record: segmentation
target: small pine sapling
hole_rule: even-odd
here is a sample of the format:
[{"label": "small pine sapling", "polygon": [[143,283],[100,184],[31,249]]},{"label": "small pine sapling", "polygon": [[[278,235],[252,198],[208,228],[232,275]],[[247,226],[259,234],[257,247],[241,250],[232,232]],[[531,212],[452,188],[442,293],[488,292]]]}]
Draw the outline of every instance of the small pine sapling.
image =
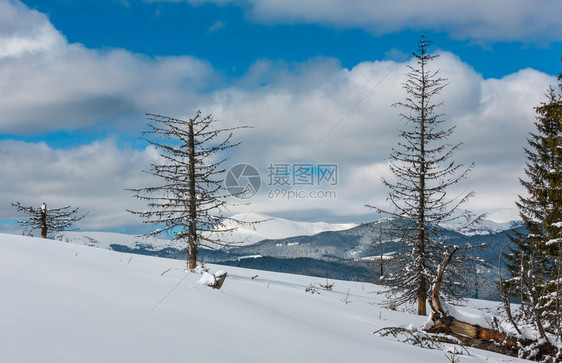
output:
[{"label": "small pine sapling", "polygon": [[309,285],[305,290],[306,293],[316,294],[320,294],[318,287],[314,284],[309,284]]},{"label": "small pine sapling", "polygon": [[326,284],[319,284],[319,286],[323,289],[327,291],[332,291],[335,284],[336,283],[330,283],[328,280],[328,270],[326,266]]},{"label": "small pine sapling", "polygon": [[341,301],[345,304],[347,305],[348,304],[352,302],[353,301],[349,299],[349,293],[350,289],[348,287],[347,293],[345,297],[339,300]]}]

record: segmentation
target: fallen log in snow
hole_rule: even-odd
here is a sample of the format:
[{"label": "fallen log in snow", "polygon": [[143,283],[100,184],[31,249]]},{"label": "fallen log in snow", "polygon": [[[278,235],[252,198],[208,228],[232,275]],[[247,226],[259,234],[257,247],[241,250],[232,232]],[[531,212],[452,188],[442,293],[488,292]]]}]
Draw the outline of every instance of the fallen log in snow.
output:
[{"label": "fallen log in snow", "polygon": [[[440,287],[445,269],[455,253],[459,248],[455,246],[451,252],[446,251],[443,261],[439,265],[436,277],[433,283],[431,298],[427,300],[431,309],[430,317],[432,324],[426,324],[426,331],[430,333],[448,335],[458,340],[464,345],[478,348],[503,354],[518,357],[521,349],[534,350],[533,355],[533,359],[541,360],[550,359],[546,361],[560,362],[560,358],[555,358],[558,353],[558,348],[548,342],[539,342],[531,340],[519,340],[509,336],[497,330],[484,327],[459,320],[454,317],[449,315],[445,310],[439,296]],[[449,341],[441,335],[440,340],[445,342],[456,343],[453,339]]]}]

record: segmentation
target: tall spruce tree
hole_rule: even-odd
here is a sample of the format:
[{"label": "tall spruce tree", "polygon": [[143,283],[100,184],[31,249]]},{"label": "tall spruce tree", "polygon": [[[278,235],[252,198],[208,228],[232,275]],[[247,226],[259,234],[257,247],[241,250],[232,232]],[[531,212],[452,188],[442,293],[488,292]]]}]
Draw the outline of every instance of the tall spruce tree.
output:
[{"label": "tall spruce tree", "polygon": [[[227,209],[227,194],[223,187],[223,176],[225,171],[222,167],[227,158],[218,158],[218,153],[238,145],[231,142],[233,129],[216,128],[216,121],[211,115],[203,116],[199,112],[191,119],[185,120],[147,113],[149,130],[144,133],[146,140],[158,150],[163,161],[159,164],[152,164],[149,173],[160,179],[162,184],[138,189],[130,189],[136,198],[147,202],[148,211],[128,211],[143,218],[143,222],[160,227],[146,235],[170,234],[174,240],[187,243],[187,269],[196,269],[198,249],[204,246],[212,249],[216,249],[226,245],[225,241],[214,236],[223,236],[229,232],[234,231],[237,227],[227,227],[225,223],[227,219],[223,214]],[[233,220],[238,223],[247,223],[241,221]]]},{"label": "tall spruce tree", "polygon": [[[394,271],[384,277],[393,301],[399,305],[409,302],[417,302],[419,315],[426,315],[426,301],[439,264],[448,247],[442,236],[442,225],[460,220],[464,227],[477,221],[480,217],[460,208],[474,193],[469,193],[450,198],[448,194],[450,187],[462,180],[473,166],[465,167],[450,160],[460,144],[452,146],[446,143],[447,138],[453,133],[454,127],[445,126],[445,117],[436,111],[442,103],[435,103],[434,99],[445,87],[446,79],[439,77],[439,70],[431,70],[428,64],[438,56],[428,54],[427,48],[433,43],[422,36],[418,44],[418,51],[413,53],[418,65],[414,67],[410,66],[406,81],[403,85],[406,95],[405,101],[394,104],[405,111],[400,115],[406,122],[405,129],[400,132],[400,140],[390,155],[390,168],[396,180],[382,180],[389,189],[388,200],[391,206],[390,210],[372,207],[380,212],[394,216],[391,233],[400,243],[401,247],[393,258]],[[460,249],[443,280],[443,293],[446,298],[460,298],[460,288],[468,283],[467,278],[477,261],[469,259],[465,249]]]},{"label": "tall spruce tree", "polygon": [[521,306],[518,318],[520,322],[533,324],[542,338],[546,338],[546,331],[555,334],[562,343],[561,319],[562,299],[561,277],[562,242],[562,99],[551,86],[546,94],[547,100],[536,107],[536,133],[531,133],[528,140],[529,148],[523,148],[527,159],[525,171],[526,179],[519,179],[527,192],[527,196],[519,196],[516,204],[526,229],[526,233],[515,233],[510,237],[515,247],[505,256],[512,278],[504,282],[504,290],[510,291],[510,295],[520,298]]}]

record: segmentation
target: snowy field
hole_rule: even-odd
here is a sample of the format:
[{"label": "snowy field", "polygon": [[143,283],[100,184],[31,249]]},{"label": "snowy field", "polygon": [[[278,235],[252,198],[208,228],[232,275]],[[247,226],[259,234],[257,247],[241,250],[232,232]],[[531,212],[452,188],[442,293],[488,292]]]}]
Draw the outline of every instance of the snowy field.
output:
[{"label": "snowy field", "polygon": [[[214,290],[199,283],[202,275],[186,272],[183,261],[120,253],[102,249],[28,237],[0,234],[0,362],[312,362],[449,362],[442,350],[423,349],[373,334],[379,328],[390,326],[422,325],[426,318],[383,308],[377,304],[383,297],[374,293],[380,289],[375,285],[335,280],[334,290],[311,294],[304,291],[311,284],[325,283],[325,279],[210,265],[211,271],[226,270],[229,276],[221,290]],[[460,356],[460,362],[516,362],[522,360],[469,348],[471,355]],[[485,307],[491,312],[496,303],[484,301],[471,301],[471,305]],[[348,304],[343,303],[349,289]],[[466,308],[467,313],[473,314],[476,310]]]}]

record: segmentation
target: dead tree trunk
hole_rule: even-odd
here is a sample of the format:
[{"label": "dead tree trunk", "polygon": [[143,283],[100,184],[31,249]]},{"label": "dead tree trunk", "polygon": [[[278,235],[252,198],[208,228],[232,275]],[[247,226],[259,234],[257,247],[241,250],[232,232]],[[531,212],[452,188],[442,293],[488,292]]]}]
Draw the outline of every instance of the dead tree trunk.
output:
[{"label": "dead tree trunk", "polygon": [[197,214],[196,206],[197,198],[196,191],[195,168],[196,159],[195,156],[195,145],[194,136],[193,121],[190,119],[188,126],[189,132],[188,130],[189,162],[189,171],[188,175],[189,185],[189,220],[188,243],[188,269],[191,270],[195,269],[197,265],[197,232],[196,234]]},{"label": "dead tree trunk", "polygon": [[431,315],[431,319],[435,321],[441,317],[447,315],[443,309],[439,296],[440,288],[443,277],[444,272],[447,266],[450,262],[454,254],[460,247],[455,246],[449,254],[449,250],[446,251],[443,261],[439,264],[437,274],[435,279],[433,283],[432,290],[431,299],[428,299],[428,302],[432,311]]},{"label": "dead tree trunk", "polygon": [[[433,283],[431,297],[428,302],[432,311],[430,317],[434,323],[433,327],[429,329],[429,332],[447,334],[452,336],[460,340],[464,344],[505,354],[513,355],[512,350],[517,347],[517,342],[508,339],[506,335],[497,331],[461,321],[458,320],[448,314],[443,307],[439,295],[440,288],[445,270],[459,247],[455,246],[451,252],[446,251],[443,260],[439,265],[436,277]],[[507,348],[502,348],[492,342],[507,344]]]},{"label": "dead tree trunk", "polygon": [[47,223],[47,212],[46,205],[44,202],[41,207],[40,224],[41,234],[41,238],[42,238],[46,239],[47,237],[48,230]]},{"label": "dead tree trunk", "polygon": [[503,252],[505,248],[509,244],[505,244],[500,252],[499,261],[499,285],[502,301],[504,305],[504,309],[506,312],[508,319],[518,334],[522,334],[521,333],[518,326],[515,321],[511,312],[511,308],[508,294],[504,290],[504,282],[502,278],[502,260]]}]

